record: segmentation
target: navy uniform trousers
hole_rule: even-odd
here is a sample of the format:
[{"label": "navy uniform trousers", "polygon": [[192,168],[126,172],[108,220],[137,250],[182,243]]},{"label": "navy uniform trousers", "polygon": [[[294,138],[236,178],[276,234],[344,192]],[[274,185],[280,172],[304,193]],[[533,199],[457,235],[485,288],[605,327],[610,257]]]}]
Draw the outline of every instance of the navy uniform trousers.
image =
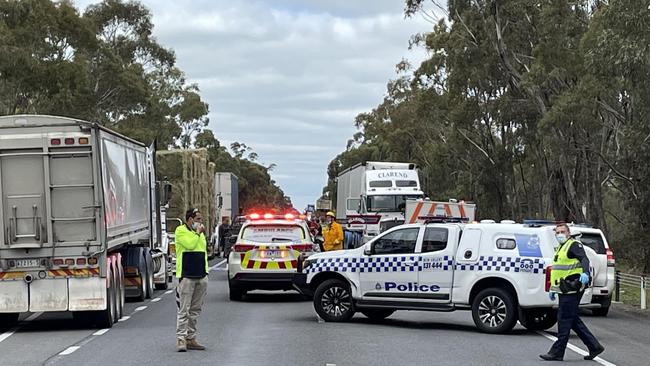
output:
[{"label": "navy uniform trousers", "polygon": [[573,330],[587,347],[590,351],[594,351],[600,348],[600,344],[584,323],[579,316],[579,308],[580,300],[583,294],[583,292],[575,294],[558,294],[559,298],[558,321],[558,331],[557,340],[550,349],[549,354],[555,356],[563,357],[569,340],[571,330]]}]

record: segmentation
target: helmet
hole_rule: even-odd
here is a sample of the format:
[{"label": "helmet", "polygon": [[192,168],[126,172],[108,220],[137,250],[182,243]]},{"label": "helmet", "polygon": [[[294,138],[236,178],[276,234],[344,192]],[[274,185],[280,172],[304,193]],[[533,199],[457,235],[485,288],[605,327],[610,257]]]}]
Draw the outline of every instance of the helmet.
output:
[{"label": "helmet", "polygon": [[334,212],[330,211],[329,210],[326,214],[326,216],[330,216],[335,218],[335,216]]}]

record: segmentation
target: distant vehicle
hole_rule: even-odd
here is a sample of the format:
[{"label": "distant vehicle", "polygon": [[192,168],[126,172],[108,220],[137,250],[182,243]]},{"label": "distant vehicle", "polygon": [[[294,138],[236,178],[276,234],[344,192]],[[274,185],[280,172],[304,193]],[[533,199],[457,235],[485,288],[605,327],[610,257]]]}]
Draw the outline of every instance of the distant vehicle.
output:
[{"label": "distant vehicle", "polygon": [[469,203],[452,199],[446,202],[442,201],[433,201],[426,199],[409,199],[406,201],[405,218],[405,222],[410,223],[423,222],[430,219],[439,218],[459,218],[466,223],[470,223],[476,221],[476,204]]},{"label": "distant vehicle", "polygon": [[607,316],[610,308],[615,285],[615,260],[613,252],[604,234],[600,229],[594,228],[588,225],[570,224],[571,234],[584,245],[592,249],[596,252],[599,266],[608,268],[606,271],[602,271],[592,280],[593,292],[592,303],[598,304],[602,307],[592,309],[593,314],[597,316]]},{"label": "distant vehicle", "polygon": [[243,225],[233,248],[229,255],[228,264],[229,298],[234,301],[240,300],[249,291],[257,289],[270,290],[293,290],[292,282],[293,276],[296,272],[297,260],[301,254],[309,255],[316,251],[305,220],[292,214],[281,215],[267,214],[251,214]]},{"label": "distant vehicle", "polygon": [[157,180],[155,150],[94,123],[62,117],[30,115],[0,117],[0,197],[0,323],[9,324],[16,321],[22,312],[70,311],[81,323],[109,327],[122,317],[126,295],[141,300],[152,297],[155,287],[166,289],[171,279],[166,237],[163,233],[166,205],[171,195],[171,185]]},{"label": "distant vehicle", "polygon": [[345,170],[338,175],[337,182],[336,220],[341,222],[345,222],[348,229],[362,233],[365,241],[394,226],[404,224],[405,218],[406,201],[410,199],[420,199],[424,197],[420,183],[416,164],[406,163],[382,162],[365,162]]},{"label": "distant vehicle", "polygon": [[[358,249],[320,253],[299,260],[298,271],[294,279],[295,287],[305,294],[314,296],[313,302],[315,310],[322,319],[333,322],[348,321],[357,310],[373,320],[384,319],[397,310],[415,310],[438,311],[470,310],[476,327],[486,333],[505,333],[510,331],[518,321],[525,327],[532,330],[548,329],[556,323],[555,303],[548,297],[554,252],[557,243],[552,227],[516,224],[468,224],[439,222],[407,224],[389,229]],[[582,299],[582,307],[595,307],[591,302],[592,290],[587,288]],[[596,277],[607,269],[594,260],[592,271]],[[586,247],[587,254],[591,260],[597,255],[592,249]]]},{"label": "distant vehicle", "polygon": [[[211,237],[211,242],[213,247],[217,248],[220,240],[219,235],[219,228],[224,218],[228,218],[232,226],[236,217],[239,215],[239,188],[237,176],[229,172],[217,172],[215,175],[214,184],[216,215],[216,226]],[[235,232],[231,228],[230,233]],[[225,241],[229,241],[227,237]]]}]

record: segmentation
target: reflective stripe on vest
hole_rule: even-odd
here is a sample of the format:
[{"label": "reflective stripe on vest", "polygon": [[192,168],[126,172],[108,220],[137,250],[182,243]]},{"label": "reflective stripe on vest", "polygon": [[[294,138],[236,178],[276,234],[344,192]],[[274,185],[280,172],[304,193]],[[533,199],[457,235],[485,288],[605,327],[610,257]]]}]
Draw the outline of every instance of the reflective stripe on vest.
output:
[{"label": "reflective stripe on vest", "polygon": [[[559,286],[561,280],[573,274],[580,274],[583,272],[581,264],[578,259],[568,257],[568,252],[571,247],[576,241],[572,239],[568,239],[564,244],[560,246],[556,252],[552,267],[551,278],[551,291],[562,293]],[[574,293],[577,291],[567,292],[570,293]]]}]

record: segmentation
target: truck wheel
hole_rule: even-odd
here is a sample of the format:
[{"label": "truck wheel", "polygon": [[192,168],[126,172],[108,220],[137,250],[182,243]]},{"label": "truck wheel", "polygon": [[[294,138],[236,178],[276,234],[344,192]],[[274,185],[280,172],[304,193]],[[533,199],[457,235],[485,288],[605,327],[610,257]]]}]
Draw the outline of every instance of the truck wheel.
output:
[{"label": "truck wheel", "polygon": [[239,287],[233,285],[229,283],[229,299],[232,301],[241,301],[243,297],[246,293],[247,292],[246,290]]},{"label": "truck wheel", "polygon": [[126,295],[125,288],[126,286],[124,274],[124,268],[121,261],[120,260],[117,264],[118,272],[118,281],[119,279],[118,288],[118,295],[120,310],[121,308],[120,313],[122,313],[123,315],[124,310]]},{"label": "truck wheel", "polygon": [[164,283],[159,283],[155,284],[155,288],[158,290],[166,290],[169,288],[169,284],[171,276],[168,272],[167,270],[168,266],[168,259],[166,255],[163,255],[163,262],[162,264],[165,268]]},{"label": "truck wheel", "polygon": [[123,309],[121,307],[121,302],[120,298],[121,294],[119,279],[118,278],[119,272],[117,269],[114,273],[114,278],[113,282],[114,288],[113,294],[114,298],[115,309],[114,322],[120,321],[118,320],[122,318],[122,313]]},{"label": "truck wheel", "polygon": [[146,277],[147,281],[146,288],[146,298],[149,299],[154,296],[154,271],[153,260],[149,251],[145,250],[145,254],[144,258],[146,270]]},{"label": "truck wheel", "polygon": [[338,279],[330,279],[320,284],[314,294],[314,307],[319,316],[324,320],[330,322],[342,322],[350,320],[354,314],[351,292],[348,284]]},{"label": "truck wheel", "polygon": [[532,309],[522,309],[522,316],[520,319],[520,323],[527,329],[532,331],[541,330],[546,330],[554,326],[557,321],[557,312],[550,308],[534,308]]},{"label": "truck wheel", "polygon": [[20,314],[18,313],[0,313],[0,328],[10,328],[17,323]]},{"label": "truck wheel", "polygon": [[[114,292],[115,288],[111,275],[109,286],[106,290],[107,292],[106,299],[107,297],[107,306],[105,310],[95,311],[89,312],[79,312],[81,322],[87,320],[95,326],[102,328],[111,328],[115,321],[116,313],[114,300],[115,298]],[[88,315],[84,314],[88,313]]]},{"label": "truck wheel", "polygon": [[394,310],[386,309],[368,309],[366,310],[361,310],[361,313],[371,320],[374,321],[379,321],[383,320],[388,317],[394,313]]},{"label": "truck wheel", "polygon": [[486,333],[505,333],[510,331],[515,326],[517,319],[517,313],[512,294],[505,290],[500,288],[489,288],[480,291],[473,301],[472,306],[472,315],[476,326],[482,331]]}]

